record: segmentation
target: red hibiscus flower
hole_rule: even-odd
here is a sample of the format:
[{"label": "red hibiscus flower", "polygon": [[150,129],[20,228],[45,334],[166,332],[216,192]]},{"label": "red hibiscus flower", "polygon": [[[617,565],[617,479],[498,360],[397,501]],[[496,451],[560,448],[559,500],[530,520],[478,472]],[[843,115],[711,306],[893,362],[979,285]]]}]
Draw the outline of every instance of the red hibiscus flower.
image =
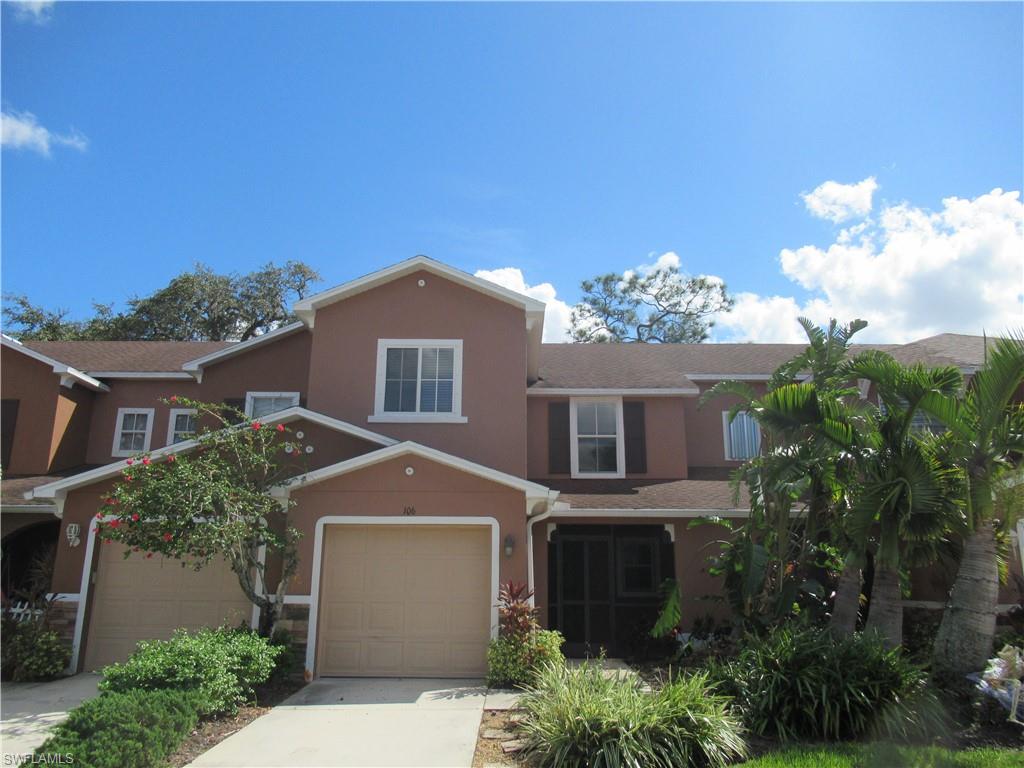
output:
[{"label": "red hibiscus flower", "polygon": [[151,552],[147,552],[146,557],[147,558],[151,558],[153,557],[153,553]]},{"label": "red hibiscus flower", "polygon": [[168,532],[163,534],[163,540],[167,542],[171,541],[173,537],[171,533]]},{"label": "red hibiscus flower", "polygon": [[250,427],[254,430],[259,430],[262,426],[262,424],[258,421],[253,421]]},{"label": "red hibiscus flower", "polygon": [[279,433],[285,431],[285,428],[283,424],[278,424],[276,428],[276,429]]},{"label": "red hibiscus flower", "polygon": [[151,463],[151,459],[148,457],[144,457],[142,460],[142,464],[146,466],[147,466]]},{"label": "red hibiscus flower", "polygon": [[172,463],[176,461],[176,456],[172,454],[173,455],[168,456],[168,462]]},{"label": "red hibiscus flower", "polygon": [[133,465],[134,461],[134,460],[130,458],[126,460],[126,464],[129,466]]},{"label": "red hibiscus flower", "polygon": [[97,512],[94,519],[101,520],[103,516],[103,513],[101,512]]},{"label": "red hibiscus flower", "polygon": [[171,403],[177,403],[178,399],[179,398],[175,395],[171,395],[173,396],[170,396],[169,401]]},{"label": "red hibiscus flower", "polygon": [[132,521],[137,521],[141,518],[140,517],[138,513],[133,513],[131,517]]}]

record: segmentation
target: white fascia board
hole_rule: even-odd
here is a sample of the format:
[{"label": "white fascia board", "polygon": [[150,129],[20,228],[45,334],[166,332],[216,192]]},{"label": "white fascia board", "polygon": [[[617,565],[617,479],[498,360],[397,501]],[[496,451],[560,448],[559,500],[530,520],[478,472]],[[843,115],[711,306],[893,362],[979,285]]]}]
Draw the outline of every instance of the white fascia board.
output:
[{"label": "white fascia board", "polygon": [[[399,442],[394,439],[325,415],[300,407],[293,407],[262,417],[261,422],[265,424],[289,423],[298,420],[306,420],[355,437],[386,446],[392,446]],[[61,499],[68,491],[94,483],[120,474],[128,465],[127,458],[38,487],[25,493],[24,498]],[[149,451],[146,454],[155,458],[186,452],[199,445],[201,441],[196,439],[191,439]],[[248,427],[246,423],[232,428]]]},{"label": "white fascia board", "polygon": [[695,396],[700,394],[700,390],[696,388],[572,388],[535,388],[527,388],[527,395],[533,397],[554,396],[574,396],[578,397],[597,396],[652,397],[664,397]]},{"label": "white fascia board", "polygon": [[294,490],[396,458],[408,455],[420,457],[524,492],[529,498],[552,499],[552,491],[547,487],[411,441],[406,441],[300,475],[283,483],[272,491],[275,496],[286,497]]},{"label": "white fascia board", "polygon": [[[711,373],[685,373],[686,377],[693,381],[725,381],[729,380],[742,381],[770,381],[772,374],[752,373],[742,374]],[[800,374],[793,378],[799,381],[803,381],[810,380],[810,374]]]},{"label": "white fascia board", "polygon": [[559,518],[568,517],[668,517],[689,518],[712,517],[749,517],[749,509],[732,508],[728,509],[667,509],[601,508],[596,509],[578,508],[565,509],[556,507],[550,516]]},{"label": "white fascia board", "polygon": [[109,379],[159,380],[193,380],[194,378],[190,373],[179,371],[89,371],[90,375],[96,378]]},{"label": "white fascia board", "polygon": [[59,375],[61,385],[71,389],[75,383],[80,384],[96,391],[109,392],[109,387],[105,384],[79,370],[57,360],[27,347],[19,341],[2,333],[0,340],[3,346],[19,352],[35,360],[51,366],[53,373]]},{"label": "white fascia board", "polygon": [[305,323],[298,321],[257,336],[242,342],[237,343],[195,359],[186,362],[181,366],[184,371],[194,374],[199,372],[204,367],[245,352],[256,346],[273,341],[305,329]]},{"label": "white fascia board", "polygon": [[309,327],[313,327],[313,320],[316,310],[322,307],[376,287],[415,271],[424,270],[523,309],[529,312],[544,313],[545,303],[529,297],[422,255],[419,255],[296,302],[292,309]]}]

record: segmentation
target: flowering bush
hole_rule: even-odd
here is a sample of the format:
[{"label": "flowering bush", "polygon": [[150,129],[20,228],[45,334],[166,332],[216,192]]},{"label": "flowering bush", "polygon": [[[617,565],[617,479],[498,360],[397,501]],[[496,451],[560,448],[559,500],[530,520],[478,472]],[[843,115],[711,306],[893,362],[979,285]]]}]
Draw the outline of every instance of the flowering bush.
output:
[{"label": "flowering bush", "polygon": [[[299,564],[296,545],[300,533],[288,525],[280,525],[283,501],[270,496],[269,490],[301,471],[302,443],[283,424],[272,428],[256,419],[239,425],[244,414],[228,406],[172,396],[167,403],[196,409],[199,426],[195,447],[158,457],[143,455],[128,459],[119,481],[104,500],[94,523],[101,542],[120,542],[128,546],[126,557],[134,554],[148,558],[157,553],[176,559],[198,570],[217,557],[226,558],[247,597],[263,610],[267,634],[278,617],[287,585]],[[282,570],[275,600],[257,590],[257,584],[266,582],[266,559],[258,557],[261,546],[281,558]]]},{"label": "flowering bush", "polygon": [[532,681],[535,671],[544,664],[565,662],[560,646],[564,640],[560,633],[540,629],[536,616],[536,610],[529,600],[533,594],[525,585],[509,582],[501,586],[499,593],[499,637],[491,641],[487,651],[488,665],[487,684],[493,687],[507,687],[527,684]]}]

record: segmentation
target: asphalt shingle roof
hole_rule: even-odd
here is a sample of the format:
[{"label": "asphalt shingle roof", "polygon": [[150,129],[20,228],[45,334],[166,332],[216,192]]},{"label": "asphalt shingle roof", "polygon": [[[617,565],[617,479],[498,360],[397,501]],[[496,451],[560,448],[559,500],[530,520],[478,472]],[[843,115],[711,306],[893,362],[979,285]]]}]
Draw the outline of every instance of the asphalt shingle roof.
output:
[{"label": "asphalt shingle roof", "polygon": [[166,341],[26,341],[25,346],[87,373],[95,371],[116,372],[158,372],[181,371],[181,366],[188,361],[225,348],[235,342],[214,341],[200,342]]},{"label": "asphalt shingle roof", "polygon": [[749,502],[744,489],[737,503],[733,502],[733,490],[728,480],[689,479],[679,480],[636,479],[616,480],[556,480],[546,479],[536,481],[561,492],[557,501],[569,502],[572,509],[644,509],[725,511],[748,508]]}]

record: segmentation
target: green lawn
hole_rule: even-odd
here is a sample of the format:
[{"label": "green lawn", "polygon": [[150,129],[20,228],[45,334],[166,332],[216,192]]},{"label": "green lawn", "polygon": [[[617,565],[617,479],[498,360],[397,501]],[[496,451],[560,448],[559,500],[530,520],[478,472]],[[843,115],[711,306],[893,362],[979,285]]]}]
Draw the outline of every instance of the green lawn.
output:
[{"label": "green lawn", "polygon": [[898,747],[886,745],[854,745],[843,744],[834,746],[795,747],[767,754],[742,764],[750,768],[1024,768],[1024,751],[992,748],[963,751],[952,751],[936,747]]}]

